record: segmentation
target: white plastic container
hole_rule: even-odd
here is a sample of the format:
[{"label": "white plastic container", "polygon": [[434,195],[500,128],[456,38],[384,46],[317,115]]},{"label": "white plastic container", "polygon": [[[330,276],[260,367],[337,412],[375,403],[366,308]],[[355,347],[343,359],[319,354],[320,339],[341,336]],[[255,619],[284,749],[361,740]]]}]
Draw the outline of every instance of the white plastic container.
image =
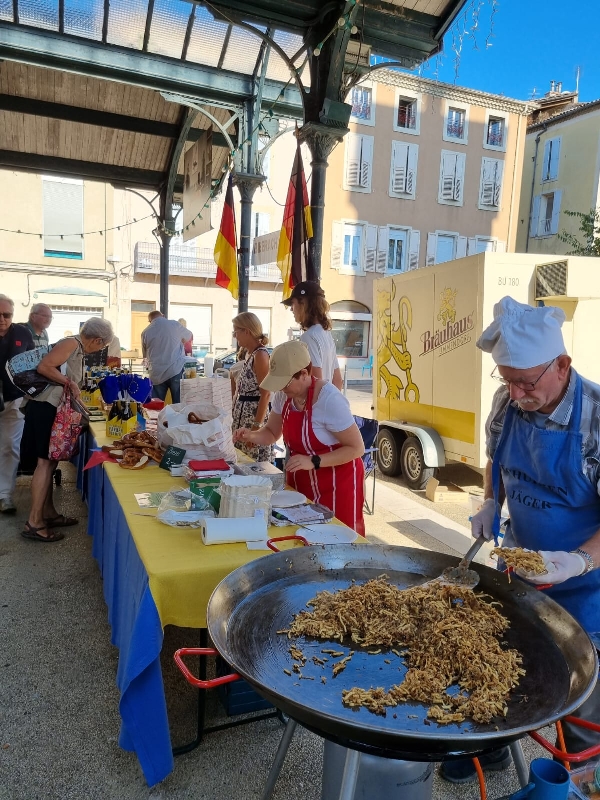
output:
[{"label": "white plastic container", "polygon": [[249,476],[233,475],[222,480],[220,487],[221,501],[219,513],[219,517],[239,518],[246,517],[264,516],[265,521],[270,520],[270,500],[272,492],[272,484],[269,478],[261,476]]},{"label": "white plastic container", "polygon": [[215,359],[213,355],[209,355],[207,354],[204,359],[204,376],[208,378],[208,377],[212,377],[214,368],[214,363]]}]

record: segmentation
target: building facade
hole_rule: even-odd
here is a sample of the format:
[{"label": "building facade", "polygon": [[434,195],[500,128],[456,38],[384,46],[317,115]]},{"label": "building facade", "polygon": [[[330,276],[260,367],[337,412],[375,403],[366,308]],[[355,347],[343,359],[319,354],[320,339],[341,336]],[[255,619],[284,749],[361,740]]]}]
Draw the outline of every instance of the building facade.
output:
[{"label": "building facade", "polygon": [[[332,309],[333,332],[342,366],[353,367],[352,377],[361,377],[368,368],[373,339],[372,314],[373,280],[380,276],[415,269],[486,250],[515,250],[527,103],[456,87],[391,70],[381,70],[352,90],[348,98],[353,108],[349,133],[329,156],[321,280]],[[33,302],[47,302],[54,310],[51,341],[77,330],[83,319],[96,314],[110,318],[123,348],[139,348],[148,313],[159,306],[159,248],[149,192],[134,191],[99,182],[2,169],[0,203],[4,232],[0,231],[0,265],[4,292],[12,296],[24,320]],[[222,213],[223,193],[211,202],[211,230],[185,244],[179,236],[170,241],[169,317],[184,319],[194,334],[196,353],[220,352],[233,346],[231,321],[238,309],[230,293],[216,286],[213,251]],[[253,197],[252,237],[280,230],[296,144],[293,122],[281,121],[276,139],[261,142],[264,182]],[[275,263],[250,267],[249,308],[259,316],[274,345],[298,332],[291,314],[281,303],[282,278]],[[310,152],[302,146],[307,181],[310,185]]]},{"label": "building facade", "polygon": [[579,104],[555,115],[530,125],[527,130],[516,249],[520,252],[551,254],[564,254],[571,251],[571,246],[560,240],[558,234],[562,232],[571,233],[584,244],[579,228],[579,218],[569,216],[566,211],[587,213],[600,207],[600,100]]}]

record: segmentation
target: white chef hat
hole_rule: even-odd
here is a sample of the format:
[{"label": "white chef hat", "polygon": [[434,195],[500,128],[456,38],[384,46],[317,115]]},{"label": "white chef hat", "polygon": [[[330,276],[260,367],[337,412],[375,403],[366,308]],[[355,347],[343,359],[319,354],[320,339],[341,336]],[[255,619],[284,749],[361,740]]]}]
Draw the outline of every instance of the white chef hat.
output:
[{"label": "white chef hat", "polygon": [[506,295],[494,307],[494,320],[483,332],[477,342],[477,347],[486,352],[491,353],[496,365],[519,369],[527,369],[547,363],[562,354],[566,353],[561,327],[565,319],[565,315],[562,309],[555,307],[534,307],[518,302]]}]

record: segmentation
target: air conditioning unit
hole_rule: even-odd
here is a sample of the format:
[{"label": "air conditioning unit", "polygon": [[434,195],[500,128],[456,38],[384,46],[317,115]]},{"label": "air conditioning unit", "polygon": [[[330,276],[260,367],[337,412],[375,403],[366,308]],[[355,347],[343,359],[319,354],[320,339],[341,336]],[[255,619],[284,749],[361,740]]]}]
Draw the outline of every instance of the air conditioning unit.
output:
[{"label": "air conditioning unit", "polygon": [[567,297],[567,289],[568,263],[565,259],[564,261],[555,262],[537,265],[535,275],[535,299],[540,300],[552,297]]},{"label": "air conditioning unit", "polygon": [[356,40],[351,39],[348,43],[345,59],[346,64],[353,66],[357,66],[370,67],[371,46]]}]

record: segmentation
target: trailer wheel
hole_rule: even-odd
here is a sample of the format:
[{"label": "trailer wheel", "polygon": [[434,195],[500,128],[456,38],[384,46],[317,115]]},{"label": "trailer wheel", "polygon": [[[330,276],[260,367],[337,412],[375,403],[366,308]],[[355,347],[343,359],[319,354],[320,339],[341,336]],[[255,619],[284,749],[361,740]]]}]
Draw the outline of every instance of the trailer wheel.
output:
[{"label": "trailer wheel", "polygon": [[429,479],[434,476],[435,468],[429,468],[425,466],[423,452],[421,444],[418,438],[414,436],[409,436],[403,443],[400,456],[401,468],[404,479],[409,488],[416,490],[420,490],[424,489]]},{"label": "trailer wheel", "polygon": [[400,460],[400,451],[397,440],[393,432],[386,429],[381,429],[378,435],[377,445],[378,449],[377,458],[379,468],[384,475],[391,476],[399,475],[401,471]]}]

